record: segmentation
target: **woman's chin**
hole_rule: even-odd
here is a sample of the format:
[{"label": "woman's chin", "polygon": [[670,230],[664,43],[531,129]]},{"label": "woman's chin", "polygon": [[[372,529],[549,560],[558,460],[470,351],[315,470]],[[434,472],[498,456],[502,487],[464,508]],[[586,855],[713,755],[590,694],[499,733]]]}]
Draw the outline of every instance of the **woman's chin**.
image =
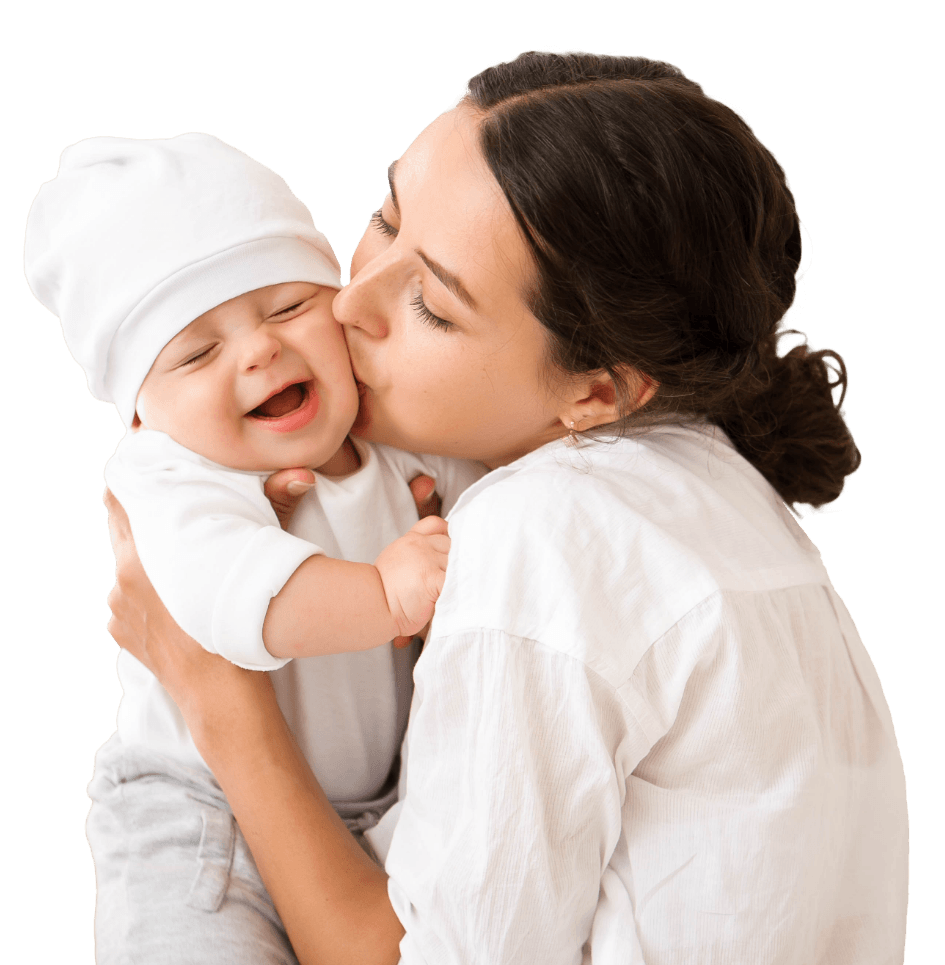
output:
[{"label": "woman's chin", "polygon": [[366,389],[360,392],[360,404],[356,417],[348,433],[366,442],[381,444],[396,448],[417,452],[437,452],[436,448],[430,449],[413,433],[402,431],[395,420],[390,418],[383,410],[377,411],[375,400],[370,390]]},{"label": "woman's chin", "polygon": [[396,448],[409,449],[409,442],[396,429],[385,423],[383,419],[379,420],[375,418],[375,414],[366,407],[363,400],[357,416],[349,431],[350,434],[366,442],[382,444]]}]

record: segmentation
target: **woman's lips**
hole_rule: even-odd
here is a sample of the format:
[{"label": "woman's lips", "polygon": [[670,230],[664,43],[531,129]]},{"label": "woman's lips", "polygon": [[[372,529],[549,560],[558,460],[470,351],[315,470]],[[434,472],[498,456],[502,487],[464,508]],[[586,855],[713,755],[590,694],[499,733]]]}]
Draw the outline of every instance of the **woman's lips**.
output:
[{"label": "woman's lips", "polygon": [[288,433],[296,431],[308,425],[315,417],[318,411],[320,403],[319,397],[314,388],[314,381],[302,383],[294,383],[284,387],[270,399],[295,386],[301,386],[302,392],[301,402],[294,409],[276,416],[268,416],[253,410],[245,416],[265,429],[281,433]]}]

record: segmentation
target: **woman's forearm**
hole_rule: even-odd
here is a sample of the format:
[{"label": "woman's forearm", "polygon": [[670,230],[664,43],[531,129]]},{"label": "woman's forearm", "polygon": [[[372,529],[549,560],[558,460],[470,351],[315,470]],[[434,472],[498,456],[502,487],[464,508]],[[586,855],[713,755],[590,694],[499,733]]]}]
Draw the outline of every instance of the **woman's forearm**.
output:
[{"label": "woman's forearm", "polygon": [[192,697],[186,713],[197,746],[225,792],[302,965],[394,965],[399,959],[399,943],[404,931],[387,898],[387,874],[366,855],[330,805],[299,750],[285,722],[267,674],[242,672],[229,679],[225,688],[210,687]]}]

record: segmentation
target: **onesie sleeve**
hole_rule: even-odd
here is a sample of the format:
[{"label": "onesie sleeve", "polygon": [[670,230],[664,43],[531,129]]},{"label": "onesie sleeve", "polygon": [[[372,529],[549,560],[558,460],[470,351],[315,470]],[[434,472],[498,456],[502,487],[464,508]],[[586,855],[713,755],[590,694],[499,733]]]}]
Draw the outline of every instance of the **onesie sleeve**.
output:
[{"label": "onesie sleeve", "polygon": [[402,965],[510,965],[514,963],[578,965],[592,930],[610,860],[620,836],[627,758],[626,718],[614,689],[577,659],[503,631],[479,629],[429,641],[415,670],[416,689],[408,739],[406,791],[386,862],[391,902],[407,933],[401,943]]},{"label": "onesie sleeve", "polygon": [[127,512],[136,546],[146,573],[176,622],[208,651],[219,654],[247,670],[273,670],[285,665],[289,660],[270,656],[263,643],[262,629],[269,603],[304,560],[323,551],[319,547],[283,531],[263,491],[263,476],[220,468],[178,445],[163,433],[147,430],[127,435],[106,467],[106,483]]}]

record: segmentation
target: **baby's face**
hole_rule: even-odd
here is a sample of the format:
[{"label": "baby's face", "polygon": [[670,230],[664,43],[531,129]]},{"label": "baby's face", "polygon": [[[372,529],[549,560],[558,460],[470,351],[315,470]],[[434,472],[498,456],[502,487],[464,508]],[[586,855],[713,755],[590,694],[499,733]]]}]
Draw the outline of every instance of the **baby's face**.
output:
[{"label": "baby's face", "polygon": [[340,449],[358,410],[358,396],[342,331],[330,309],[337,290],[299,281],[254,290],[217,306],[192,322],[163,348],[142,385],[137,400],[137,415],[147,428],[162,431],[187,448],[222,465],[241,470],[271,470],[301,466],[316,468],[326,463]]}]

